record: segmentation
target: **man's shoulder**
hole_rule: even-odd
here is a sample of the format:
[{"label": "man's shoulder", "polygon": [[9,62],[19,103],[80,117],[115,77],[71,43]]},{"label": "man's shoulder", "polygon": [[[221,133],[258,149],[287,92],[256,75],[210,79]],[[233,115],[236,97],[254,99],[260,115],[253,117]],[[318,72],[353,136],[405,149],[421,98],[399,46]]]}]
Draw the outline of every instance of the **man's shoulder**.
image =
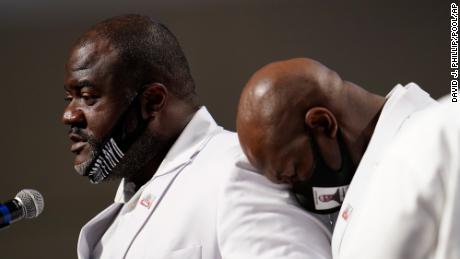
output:
[{"label": "man's shoulder", "polygon": [[[267,201],[270,201],[274,204],[292,206],[293,210],[302,211],[291,196],[288,185],[284,184],[277,184],[272,182],[265,177],[261,171],[252,166],[243,152],[239,143],[238,138],[236,133],[229,131],[224,131],[217,135],[213,143],[210,143],[210,149],[217,149],[220,151],[211,150],[216,159],[211,161],[216,163],[219,167],[219,177],[222,184],[220,191],[226,196],[232,193],[232,195],[243,195],[248,199],[251,197]],[[223,156],[221,160],[216,156]],[[306,212],[301,212],[307,214]]]},{"label": "man's shoulder", "polygon": [[234,163],[241,157],[245,155],[242,150],[236,133],[231,131],[226,130],[222,130],[214,136],[211,139],[204,149],[202,151],[203,153],[215,158],[219,157],[220,160],[215,162],[223,163],[228,162]]},{"label": "man's shoulder", "polygon": [[240,184],[240,187],[247,187],[251,186],[251,188],[270,190],[269,192],[286,192],[287,187],[283,185],[271,183],[261,172],[252,166],[243,152],[236,133],[228,130],[222,130],[213,137],[202,150],[196,159],[196,166],[199,166],[202,174],[207,176],[209,180],[217,181],[221,182],[223,188],[229,185]]},{"label": "man's shoulder", "polygon": [[460,120],[457,119],[460,111],[460,106],[455,104],[444,101],[441,102],[415,114],[407,125],[401,130],[401,134],[396,138],[393,149],[394,152],[401,150],[409,153],[403,156],[410,156],[410,154],[415,152],[420,153],[433,153],[428,146],[433,146],[453,147],[457,144],[450,141],[452,138],[457,139],[458,134],[460,131]]}]

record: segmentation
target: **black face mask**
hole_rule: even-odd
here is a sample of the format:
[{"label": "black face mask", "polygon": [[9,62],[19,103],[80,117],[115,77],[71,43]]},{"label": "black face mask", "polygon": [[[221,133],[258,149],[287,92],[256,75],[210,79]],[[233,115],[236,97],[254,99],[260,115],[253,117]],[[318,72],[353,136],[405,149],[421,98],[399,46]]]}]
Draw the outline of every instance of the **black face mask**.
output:
[{"label": "black face mask", "polygon": [[341,205],[343,202],[346,192],[355,172],[356,168],[352,160],[339,130],[337,137],[342,163],[340,169],[336,171],[327,166],[319,150],[318,145],[311,135],[310,138],[314,161],[314,167],[310,178],[306,180],[298,182],[293,185],[292,191],[298,202],[303,208],[311,212],[323,214],[331,213],[340,210]]},{"label": "black face mask", "polygon": [[[139,137],[143,133],[147,126],[148,120],[142,119],[141,107],[139,98],[140,94],[137,94],[133,99],[126,110],[120,117],[115,125],[112,129],[111,133],[102,146],[97,152],[92,164],[87,169],[87,175],[90,180],[90,182],[96,184],[101,182],[108,177],[113,170],[122,160],[125,153],[129,148]],[[128,121],[133,119],[133,114],[136,125],[134,129],[128,129]]]}]

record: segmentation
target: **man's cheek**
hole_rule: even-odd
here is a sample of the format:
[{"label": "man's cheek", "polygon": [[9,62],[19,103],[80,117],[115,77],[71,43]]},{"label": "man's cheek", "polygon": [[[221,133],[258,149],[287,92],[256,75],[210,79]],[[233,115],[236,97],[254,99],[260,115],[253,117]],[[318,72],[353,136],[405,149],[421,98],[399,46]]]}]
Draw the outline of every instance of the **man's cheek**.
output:
[{"label": "man's cheek", "polygon": [[89,134],[93,140],[94,141],[98,142],[105,138],[107,135],[109,131],[106,126],[103,125],[98,123],[92,123],[94,124],[90,127],[88,127],[90,132],[89,133]]}]

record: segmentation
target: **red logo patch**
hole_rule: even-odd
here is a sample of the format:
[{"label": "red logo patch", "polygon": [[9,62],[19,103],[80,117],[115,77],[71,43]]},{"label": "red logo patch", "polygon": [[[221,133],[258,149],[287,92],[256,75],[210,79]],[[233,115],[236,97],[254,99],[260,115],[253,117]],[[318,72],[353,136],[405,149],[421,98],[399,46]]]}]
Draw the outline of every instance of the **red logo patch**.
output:
[{"label": "red logo patch", "polygon": [[139,204],[147,208],[150,208],[153,202],[152,198],[150,195],[140,200]]},{"label": "red logo patch", "polygon": [[348,204],[346,208],[341,215],[342,218],[346,221],[347,221],[352,211],[352,207],[349,205]]}]

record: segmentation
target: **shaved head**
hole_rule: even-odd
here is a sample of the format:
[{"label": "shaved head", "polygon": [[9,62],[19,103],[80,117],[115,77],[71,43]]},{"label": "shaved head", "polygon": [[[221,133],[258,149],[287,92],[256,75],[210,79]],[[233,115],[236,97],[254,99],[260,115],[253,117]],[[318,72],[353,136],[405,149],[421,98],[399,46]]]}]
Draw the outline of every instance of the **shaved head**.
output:
[{"label": "shaved head", "polygon": [[237,121],[237,130],[241,145],[250,162],[274,182],[292,183],[298,181],[308,179],[314,166],[314,159],[312,153],[312,138],[318,145],[320,154],[331,168],[340,168],[341,162],[340,153],[336,137],[339,128],[345,142],[352,143],[348,148],[353,151],[351,155],[356,163],[361,158],[373,129],[369,125],[384,103],[384,98],[373,94],[349,82],[342,80],[336,72],[316,61],[306,58],[297,58],[268,64],[257,71],[250,79],[242,91],[238,108]]},{"label": "shaved head", "polygon": [[[279,123],[283,119],[296,119],[303,122],[304,113],[310,106],[323,105],[339,91],[341,86],[341,79],[336,73],[323,65],[313,60],[304,58],[299,58],[283,61],[275,62],[263,67],[254,74],[246,85],[241,95],[238,111],[238,125],[244,128],[247,123],[262,123],[263,126]],[[289,110],[289,114],[285,113]]]},{"label": "shaved head", "polygon": [[[313,106],[327,106],[329,98],[334,98],[341,90],[342,81],[336,73],[323,65],[313,60],[304,58],[298,58],[284,61],[274,62],[263,67],[252,76],[242,92],[238,109],[237,122],[237,130],[243,150],[253,165],[268,173],[269,178],[276,182],[284,182],[297,175],[302,179],[308,177],[311,164],[307,165],[302,161],[308,156],[295,158],[290,156],[290,152],[283,153],[286,147],[291,145],[298,151],[308,152],[309,146],[308,137],[305,133],[305,114]],[[276,161],[272,161],[276,157]]]}]

